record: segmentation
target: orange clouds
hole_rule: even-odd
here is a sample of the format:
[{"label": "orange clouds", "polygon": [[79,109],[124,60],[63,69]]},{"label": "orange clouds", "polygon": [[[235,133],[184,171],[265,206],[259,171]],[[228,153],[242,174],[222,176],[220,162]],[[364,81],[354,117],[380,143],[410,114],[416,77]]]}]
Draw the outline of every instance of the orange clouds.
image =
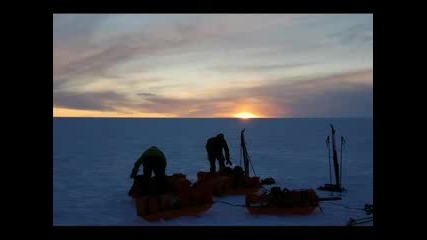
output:
[{"label": "orange clouds", "polygon": [[53,111],[53,117],[79,117],[110,118],[165,118],[163,117],[169,118],[178,117],[174,114],[169,114],[171,113],[166,114],[160,113],[136,113],[138,112],[130,113],[117,112],[107,111],[98,111],[84,110],[80,110],[64,108],[55,108],[54,106]]}]

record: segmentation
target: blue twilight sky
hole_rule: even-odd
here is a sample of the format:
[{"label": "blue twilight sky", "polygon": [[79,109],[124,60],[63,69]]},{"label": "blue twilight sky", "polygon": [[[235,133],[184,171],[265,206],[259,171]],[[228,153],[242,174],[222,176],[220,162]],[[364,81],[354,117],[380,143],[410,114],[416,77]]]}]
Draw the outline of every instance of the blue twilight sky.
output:
[{"label": "blue twilight sky", "polygon": [[373,14],[53,14],[53,116],[132,117],[236,117],[245,112],[247,116],[268,117],[373,117]]}]

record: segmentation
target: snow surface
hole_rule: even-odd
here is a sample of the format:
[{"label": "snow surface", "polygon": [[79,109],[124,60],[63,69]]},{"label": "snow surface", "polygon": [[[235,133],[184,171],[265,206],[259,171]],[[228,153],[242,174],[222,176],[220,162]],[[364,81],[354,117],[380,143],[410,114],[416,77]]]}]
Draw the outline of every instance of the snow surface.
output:
[{"label": "snow surface", "polygon": [[[344,226],[350,218],[368,217],[362,209],[366,203],[373,204],[373,119],[175,119],[123,119],[53,118],[53,225],[90,226],[192,226],[196,225],[209,226],[215,225],[230,226]],[[348,190],[342,194],[317,191],[320,197],[343,196],[341,201],[321,202],[322,211],[316,210],[312,215],[304,216],[292,215],[286,216],[250,215],[244,207],[234,206],[222,203],[215,203],[211,209],[197,217],[182,217],[170,220],[157,222],[148,222],[137,216],[134,201],[126,195],[133,182],[129,176],[135,160],[150,146],[155,145],[164,151],[167,158],[167,174],[180,173],[186,174],[190,181],[195,182],[197,172],[210,170],[204,146],[208,138],[222,132],[228,142],[233,164],[240,165],[240,132],[244,127],[247,147],[256,175],[262,178],[273,177],[277,184],[266,187],[279,186],[290,189],[315,188],[329,182],[328,153],[325,142],[327,136],[331,134],[329,123],[333,124],[336,130],[337,148],[340,155],[340,137],[344,136],[347,144],[343,150],[343,171],[342,184]],[[238,205],[244,205],[244,196],[228,196],[214,199]]]}]

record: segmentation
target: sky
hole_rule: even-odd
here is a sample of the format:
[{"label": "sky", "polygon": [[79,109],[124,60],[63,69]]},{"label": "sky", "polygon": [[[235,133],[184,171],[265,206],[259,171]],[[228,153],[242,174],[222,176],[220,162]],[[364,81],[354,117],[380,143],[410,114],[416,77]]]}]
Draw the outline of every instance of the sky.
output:
[{"label": "sky", "polygon": [[240,117],[282,118],[303,117],[354,117],[371,118],[373,114],[373,14],[53,14],[53,117],[94,117],[217,118]]}]

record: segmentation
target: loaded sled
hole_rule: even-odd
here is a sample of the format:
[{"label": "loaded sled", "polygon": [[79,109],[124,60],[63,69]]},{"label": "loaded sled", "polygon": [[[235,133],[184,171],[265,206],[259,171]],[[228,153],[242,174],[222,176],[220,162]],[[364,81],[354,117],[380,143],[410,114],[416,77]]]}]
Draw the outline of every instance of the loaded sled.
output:
[{"label": "loaded sled", "polygon": [[197,173],[197,183],[202,184],[206,186],[211,189],[213,196],[238,195],[243,195],[249,192],[254,192],[258,191],[261,187],[261,183],[259,177],[249,177],[245,176],[241,167],[237,166],[233,169],[227,167],[224,172],[218,172],[214,173],[206,172],[201,171]]},{"label": "loaded sled", "polygon": [[197,216],[210,209],[213,203],[212,192],[210,188],[203,184],[193,184],[182,174],[174,174],[171,176],[166,176],[166,181],[162,183],[154,177],[147,180],[141,176],[137,176],[132,187],[129,192],[129,196],[135,199],[136,212],[138,216],[140,216],[149,221],[157,221],[163,219],[169,219],[184,216]]},{"label": "loaded sled", "polygon": [[246,194],[245,199],[245,203],[246,207],[250,214],[263,214],[276,215],[299,214],[309,214],[313,212],[319,205],[319,198],[316,192],[312,189],[305,189],[289,190],[286,188],[274,187],[269,191],[263,189],[256,193],[250,193]]}]

